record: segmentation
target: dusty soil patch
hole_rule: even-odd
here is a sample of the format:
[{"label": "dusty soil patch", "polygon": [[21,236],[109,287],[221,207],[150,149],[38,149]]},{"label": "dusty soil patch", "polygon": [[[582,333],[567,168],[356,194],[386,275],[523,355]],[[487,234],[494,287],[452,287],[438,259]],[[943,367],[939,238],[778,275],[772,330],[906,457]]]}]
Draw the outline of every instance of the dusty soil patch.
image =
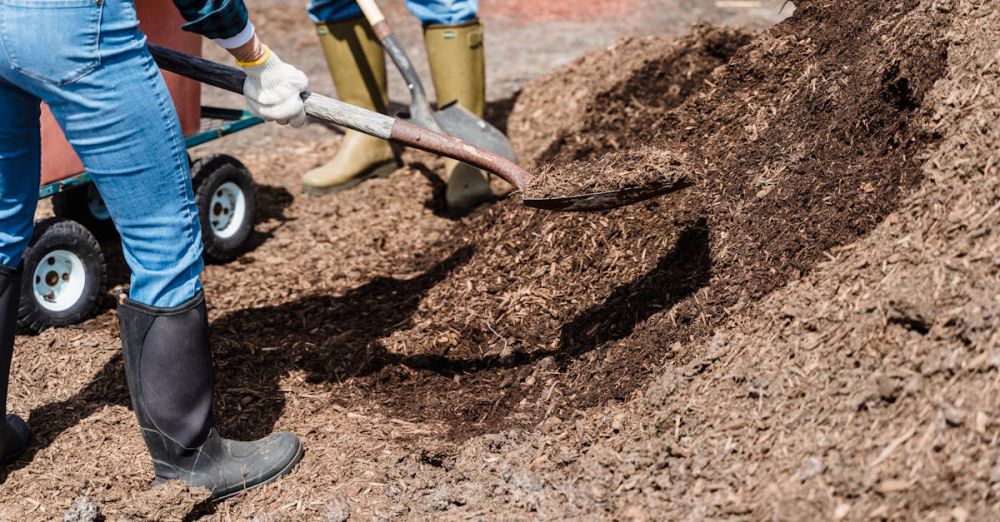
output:
[{"label": "dusty soil patch", "polygon": [[653,184],[681,184],[689,177],[690,165],[686,163],[685,157],[666,149],[636,149],[607,154],[592,162],[579,161],[563,164],[549,164],[542,169],[522,193],[525,198],[543,198],[566,197],[639,188]]},{"label": "dusty soil patch", "polygon": [[573,0],[551,0],[541,3],[529,0],[498,0],[484,4],[483,15],[488,17],[496,15],[529,20],[533,22],[548,21],[587,20],[599,20],[617,17],[631,13],[640,6],[646,7],[644,0],[593,0],[583,3]]}]

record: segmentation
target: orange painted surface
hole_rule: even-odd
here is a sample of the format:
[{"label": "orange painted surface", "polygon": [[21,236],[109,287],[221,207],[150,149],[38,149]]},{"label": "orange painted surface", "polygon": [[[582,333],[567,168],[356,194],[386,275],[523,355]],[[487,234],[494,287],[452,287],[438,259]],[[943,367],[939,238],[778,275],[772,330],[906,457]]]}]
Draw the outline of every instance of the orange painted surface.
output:
[{"label": "orange painted surface", "polygon": [[[201,55],[202,37],[179,29],[184,22],[170,0],[137,0],[136,5],[142,31],[147,35],[149,41],[190,54]],[[84,171],[82,165],[47,108],[43,104],[43,113],[41,119],[42,149],[42,185],[63,179]],[[178,112],[185,135],[196,133],[200,124],[200,83],[169,73],[163,73]]]}]

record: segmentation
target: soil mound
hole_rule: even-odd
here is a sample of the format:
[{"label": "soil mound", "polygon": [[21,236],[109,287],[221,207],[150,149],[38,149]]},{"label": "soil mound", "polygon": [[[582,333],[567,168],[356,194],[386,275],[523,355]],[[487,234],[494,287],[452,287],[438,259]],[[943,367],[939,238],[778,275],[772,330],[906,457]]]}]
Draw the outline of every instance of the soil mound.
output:
[{"label": "soil mound", "polygon": [[[397,414],[447,419],[457,437],[574,413],[574,409],[624,399],[666,360],[687,361],[690,347],[752,303],[809,271],[833,247],[852,242],[873,229],[920,179],[918,157],[936,137],[925,131],[924,94],[942,74],[947,50],[941,39],[947,21],[916,2],[802,2],[795,16],[740,48],[742,35],[701,26],[677,45],[659,45],[656,40],[628,41],[580,61],[524,92],[512,117],[512,133],[521,151],[551,162],[599,156],[604,150],[649,145],[686,154],[699,166],[690,189],[660,200],[598,215],[556,215],[521,208],[516,199],[503,202],[464,224],[449,240],[447,252],[461,251],[461,261],[448,261],[450,275],[429,288],[414,311],[411,324],[383,340],[386,357],[374,356],[375,366],[392,385],[421,391],[385,401]],[[545,118],[568,81],[582,69],[596,72],[610,87],[586,91],[571,105],[576,112]],[[725,68],[701,68],[705,76],[677,88],[677,75],[692,69],[673,67],[693,56],[711,56],[720,64],[725,52],[685,53],[678,61],[678,49],[735,49]],[[564,125],[524,136],[518,133],[534,116]],[[622,48],[638,46],[645,55],[631,67],[623,66]],[[648,100],[668,94],[655,109]],[[591,163],[599,175],[603,162]]]},{"label": "soil mound", "polygon": [[[1000,29],[1000,8],[993,2],[927,2],[894,2],[894,10],[880,12],[866,29],[830,3],[802,3],[796,17],[749,47],[775,48],[774,38],[790,26],[806,27],[815,44],[826,19],[848,24],[843,47],[873,43],[852,38],[874,31],[888,46],[883,54],[888,80],[882,101],[898,107],[901,99],[919,100],[921,117],[908,123],[933,129],[932,143],[919,154],[924,179],[868,237],[829,251],[826,260],[801,279],[752,304],[698,344],[696,357],[684,364],[668,364],[638,398],[623,407],[602,408],[572,423],[544,422],[538,431],[484,436],[462,447],[444,484],[437,484],[477,510],[570,519],[592,516],[634,520],[722,519],[749,520],[996,520],[1000,514],[996,500],[1000,477],[1000,411],[996,400],[1000,387],[1000,226],[1000,179],[997,175],[1000,99],[997,33]],[[908,72],[894,80],[896,59],[942,52],[947,49],[946,71],[932,88],[922,87],[898,97],[923,79]],[[452,512],[456,518],[473,510],[456,506]],[[863,70],[855,61],[838,68]],[[739,55],[729,71],[739,72]],[[877,68],[864,77],[880,79]],[[918,49],[931,41],[937,49]]]},{"label": "soil mound", "polygon": [[589,54],[526,87],[508,119],[508,130],[513,138],[520,161],[531,168],[555,161],[593,159],[603,152],[627,148],[648,132],[667,112],[684,102],[690,94],[703,88],[703,82],[714,69],[727,63],[737,49],[749,42],[752,36],[748,31],[700,24],[680,40],[664,37],[627,38],[600,52]]},{"label": "soil mound", "polygon": [[546,198],[563,197],[633,189],[652,184],[659,184],[680,186],[684,185],[692,166],[686,162],[684,156],[676,154],[668,149],[636,149],[607,154],[594,161],[579,161],[563,164],[550,164],[542,169],[521,194],[526,198]]}]

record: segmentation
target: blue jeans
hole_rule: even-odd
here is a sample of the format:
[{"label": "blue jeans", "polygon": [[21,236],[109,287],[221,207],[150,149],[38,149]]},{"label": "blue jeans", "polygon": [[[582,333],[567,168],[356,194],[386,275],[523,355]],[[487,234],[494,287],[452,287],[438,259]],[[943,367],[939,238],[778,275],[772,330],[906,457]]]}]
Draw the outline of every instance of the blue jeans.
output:
[{"label": "blue jeans", "polygon": [[130,298],[153,307],[175,307],[194,297],[201,289],[202,254],[201,232],[190,179],[188,160],[179,121],[164,81],[146,47],[131,0],[0,0],[0,266],[17,267],[31,236],[40,180],[39,102],[46,102],[99,190],[121,236],[125,259],[132,271]]},{"label": "blue jeans", "polygon": [[[425,25],[456,25],[471,21],[477,17],[479,0],[407,0],[408,9]],[[311,0],[308,7],[309,15],[313,22],[320,23],[341,21],[362,16],[362,13],[355,0]]]}]

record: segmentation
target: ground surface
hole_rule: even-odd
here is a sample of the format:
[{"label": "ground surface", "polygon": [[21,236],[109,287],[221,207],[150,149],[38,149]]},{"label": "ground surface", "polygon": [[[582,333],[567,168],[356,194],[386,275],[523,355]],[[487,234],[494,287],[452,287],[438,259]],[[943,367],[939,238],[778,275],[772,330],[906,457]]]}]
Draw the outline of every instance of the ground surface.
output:
[{"label": "ground surface", "polygon": [[[591,9],[561,12],[555,3],[526,24],[522,2],[496,0],[488,38],[495,78],[491,95],[525,165],[608,175],[607,165],[662,165],[665,153],[687,166],[691,187],[661,200],[597,215],[546,214],[521,208],[516,194],[459,221],[440,214],[440,161],[414,153],[393,177],[320,200],[302,196],[297,177],[336,150],[332,131],[316,125],[301,133],[265,127],[212,146],[237,155],[256,173],[262,206],[253,249],[231,264],[208,267],[205,277],[218,378],[218,410],[224,434],[247,438],[286,428],[302,436],[309,452],[294,473],[277,484],[215,506],[183,487],[149,489],[150,468],[127,403],[112,299],[100,316],[82,325],[18,339],[10,408],[26,416],[39,437],[26,458],[0,474],[1,518],[48,520],[67,512],[82,521],[99,509],[110,519],[324,520],[426,518],[788,519],[997,519],[1000,500],[1000,341],[997,140],[1000,11],[985,0],[801,1],[794,17],[758,35],[739,29],[685,23],[700,18],[764,25],[745,10],[720,10],[710,3],[660,3],[660,9],[634,15],[620,2],[594,2],[616,19],[598,23]],[[280,53],[301,58],[320,92],[326,88],[307,23],[286,5],[260,5],[262,32],[281,32]],[[418,32],[396,9],[402,33],[413,42]],[[118,260],[110,270],[114,285],[128,282]],[[574,62],[583,47],[599,50]],[[623,34],[656,34],[616,41]]]}]

